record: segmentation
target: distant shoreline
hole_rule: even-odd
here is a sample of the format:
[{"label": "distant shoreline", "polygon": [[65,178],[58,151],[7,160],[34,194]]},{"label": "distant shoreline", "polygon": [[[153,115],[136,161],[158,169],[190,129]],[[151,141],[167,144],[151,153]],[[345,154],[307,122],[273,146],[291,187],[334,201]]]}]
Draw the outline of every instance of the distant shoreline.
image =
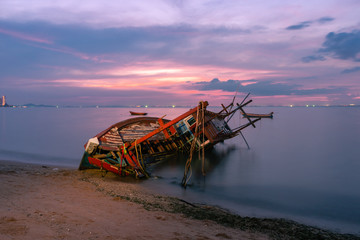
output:
[{"label": "distant shoreline", "polygon": [[[157,106],[138,106],[106,105],[103,106],[99,105],[82,106],[76,105],[48,105],[38,104],[40,105],[32,104],[26,104],[24,105],[16,105],[0,106],[0,108],[55,108],[85,108],[83,109],[90,108],[130,108],[137,109],[142,108],[140,109],[163,108],[191,108],[195,106],[191,106]],[[346,104],[348,105],[295,105],[277,106],[273,106],[269,105],[269,106],[256,105],[250,106],[256,108],[260,107],[267,108],[340,108],[359,108],[360,106],[360,105],[350,104]],[[208,106],[208,108],[221,108],[221,106]]]},{"label": "distant shoreline", "polygon": [[[132,180],[120,178],[109,173],[104,178],[99,170],[79,171],[69,168],[4,161],[0,161],[0,206],[1,219],[0,236],[9,237],[20,236],[44,238],[42,231],[51,232],[48,239],[62,235],[70,238],[78,236],[86,237],[95,236],[102,238],[109,232],[115,233],[121,230],[122,224],[136,224],[139,220],[137,215],[144,219],[141,228],[131,229],[130,237],[143,237],[149,235],[151,240],[161,237],[171,238],[174,233],[170,232],[171,226],[175,226],[181,237],[195,238],[201,234],[208,234],[204,236],[210,238],[217,235],[232,239],[244,238],[259,239],[322,239],[360,239],[360,235],[341,234],[297,223],[289,220],[243,217],[213,206],[190,203],[174,197],[154,195]],[[114,229],[105,221],[112,221],[117,218],[118,228]],[[162,232],[155,227],[163,225],[170,227]],[[72,221],[77,221],[77,216],[82,216],[83,220],[74,225]],[[116,212],[116,209],[124,209],[130,208],[129,212]],[[92,215],[95,211],[100,211],[101,217]],[[52,218],[60,222],[54,225],[51,224]],[[75,207],[83,201],[83,207]],[[150,232],[145,231],[147,225],[149,225]],[[96,235],[90,235],[94,232],[98,229]],[[86,205],[94,205],[95,209]],[[104,218],[105,222],[99,221]],[[47,217],[47,221],[42,221]],[[83,232],[78,232],[80,228]]]}]

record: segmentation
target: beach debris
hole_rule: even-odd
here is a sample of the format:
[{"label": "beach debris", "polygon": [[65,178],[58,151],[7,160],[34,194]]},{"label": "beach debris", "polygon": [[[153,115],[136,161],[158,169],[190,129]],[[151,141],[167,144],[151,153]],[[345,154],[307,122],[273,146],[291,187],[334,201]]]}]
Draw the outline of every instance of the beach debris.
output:
[{"label": "beach debris", "polygon": [[234,128],[229,127],[228,122],[237,111],[246,114],[243,108],[253,101],[251,100],[244,102],[246,98],[239,104],[234,104],[235,97],[232,103],[227,106],[222,105],[222,110],[216,113],[208,110],[208,101],[202,101],[195,107],[191,109],[172,120],[154,117],[136,117],[125,120],[112,125],[89,140],[85,145],[85,150],[79,168],[80,170],[94,168],[112,172],[122,176],[129,175],[133,175],[137,177],[149,177],[147,170],[147,166],[165,159],[179,152],[185,153],[188,157],[185,168],[182,185],[186,187],[191,175],[191,163],[195,152],[199,152],[199,158],[202,162],[202,171],[205,175],[204,162],[205,150],[210,148],[218,143],[241,134],[245,141],[246,141],[241,131],[250,126],[255,127],[255,123],[261,119],[261,117],[250,119],[248,116],[248,122]]}]

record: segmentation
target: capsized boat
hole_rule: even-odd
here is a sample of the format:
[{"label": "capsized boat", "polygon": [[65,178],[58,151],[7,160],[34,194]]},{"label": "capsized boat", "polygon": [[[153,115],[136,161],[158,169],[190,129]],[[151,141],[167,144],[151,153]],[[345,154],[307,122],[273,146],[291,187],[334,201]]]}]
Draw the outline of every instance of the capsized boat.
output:
[{"label": "capsized boat", "polygon": [[243,108],[253,100],[250,100],[245,103],[236,105],[232,103],[226,107],[222,105],[222,110],[218,112],[207,111],[208,101],[201,101],[198,105],[172,120],[153,117],[137,117],[128,119],[114,124],[90,139],[85,145],[85,151],[79,167],[80,170],[90,168],[97,168],[115,173],[119,175],[134,175],[137,177],[149,176],[147,169],[148,165],[164,159],[178,152],[188,153],[191,157],[193,152],[208,149],[220,142],[234,137],[241,133],[241,130],[249,126],[255,127],[255,123],[262,118],[250,119],[248,117],[248,122],[233,129],[229,127],[228,122],[235,113],[239,111],[245,113]]}]

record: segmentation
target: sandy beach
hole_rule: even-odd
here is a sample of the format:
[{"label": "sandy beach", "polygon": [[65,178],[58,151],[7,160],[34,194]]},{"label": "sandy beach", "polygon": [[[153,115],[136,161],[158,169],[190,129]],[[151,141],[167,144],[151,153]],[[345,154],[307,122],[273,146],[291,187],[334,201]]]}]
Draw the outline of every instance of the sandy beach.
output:
[{"label": "sandy beach", "polygon": [[211,206],[198,205],[175,198],[155,195],[144,189],[134,181],[127,180],[108,173],[104,178],[99,170],[80,171],[58,167],[16,163],[7,161],[0,161],[0,239],[167,239],[360,239],[358,236],[335,233],[281,219],[265,219],[241,217]]}]

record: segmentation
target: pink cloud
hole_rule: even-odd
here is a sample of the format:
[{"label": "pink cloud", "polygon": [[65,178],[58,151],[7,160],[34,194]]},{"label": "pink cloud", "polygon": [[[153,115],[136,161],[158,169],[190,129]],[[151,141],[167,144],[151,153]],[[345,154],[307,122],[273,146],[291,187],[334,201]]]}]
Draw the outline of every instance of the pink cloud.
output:
[{"label": "pink cloud", "polygon": [[61,52],[66,54],[70,54],[74,56],[84,60],[88,60],[101,63],[108,62],[113,62],[109,60],[108,60],[101,56],[91,56],[87,54],[65,47],[52,47],[41,45],[37,45],[40,44],[54,45],[54,42],[48,39],[42,38],[35,36],[14,31],[10,31],[5,29],[0,28],[0,33],[19,39],[29,41],[34,43],[38,43],[38,44],[34,44],[33,46],[44,49],[57,52]]},{"label": "pink cloud", "polygon": [[53,42],[47,39],[41,38],[34,36],[18,32],[6,30],[7,29],[1,29],[0,27],[0,33],[2,33],[10,36],[16,38],[28,41],[40,43],[49,44],[53,44]]},{"label": "pink cloud", "polygon": [[51,51],[63,53],[72,55],[78,58],[85,60],[87,60],[99,63],[103,63],[107,62],[108,63],[113,61],[106,59],[102,56],[92,56],[82,52],[77,51],[73,49],[66,47],[58,46],[52,47],[34,44],[33,45],[33,46]]}]

